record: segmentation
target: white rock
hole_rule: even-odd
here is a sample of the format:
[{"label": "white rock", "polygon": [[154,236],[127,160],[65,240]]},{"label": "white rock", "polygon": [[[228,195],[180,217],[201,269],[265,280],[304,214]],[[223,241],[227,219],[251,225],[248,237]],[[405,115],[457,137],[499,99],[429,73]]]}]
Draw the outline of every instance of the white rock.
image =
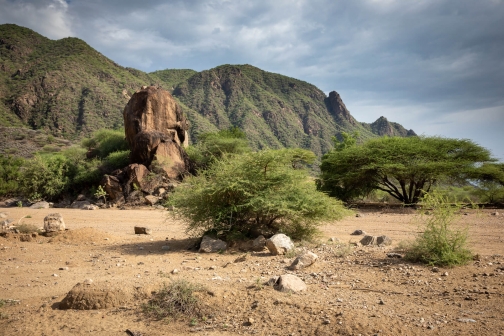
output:
[{"label": "white rock", "polygon": [[294,292],[305,291],[307,288],[306,284],[298,277],[294,275],[290,274],[286,274],[279,277],[277,288],[278,290],[284,292]]},{"label": "white rock", "polygon": [[272,255],[282,255],[289,251],[294,249],[294,245],[290,238],[284,234],[276,234],[266,241],[266,245],[268,249]]},{"label": "white rock", "polygon": [[310,251],[305,251],[302,255],[298,256],[290,266],[289,268],[293,270],[298,270],[309,266],[313,264],[318,258],[318,256],[314,253]]}]

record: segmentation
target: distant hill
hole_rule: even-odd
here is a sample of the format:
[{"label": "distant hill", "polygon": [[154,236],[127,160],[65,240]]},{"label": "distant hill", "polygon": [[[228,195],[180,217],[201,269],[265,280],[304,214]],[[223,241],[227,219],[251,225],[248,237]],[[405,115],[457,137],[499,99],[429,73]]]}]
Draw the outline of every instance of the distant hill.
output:
[{"label": "distant hill", "polygon": [[130,96],[143,85],[157,85],[169,90],[182,106],[191,123],[190,134],[194,142],[198,133],[237,126],[245,131],[253,148],[301,147],[310,149],[319,155],[331,148],[331,138],[343,131],[349,132],[358,131],[363,138],[385,135],[409,136],[415,134],[396,123],[389,122],[383,117],[371,124],[360,123],[352,117],[338,94],[333,91],[328,96],[311,84],[292,78],[264,71],[249,65],[224,65],[200,72],[188,69],[171,69],[146,73],[135,69],[122,67],[104,56],[79,39],[69,38],[53,41],[27,28],[11,24],[0,25],[0,126],[11,127],[27,127],[69,139],[77,139],[99,128],[119,128],[123,126],[122,111]]}]

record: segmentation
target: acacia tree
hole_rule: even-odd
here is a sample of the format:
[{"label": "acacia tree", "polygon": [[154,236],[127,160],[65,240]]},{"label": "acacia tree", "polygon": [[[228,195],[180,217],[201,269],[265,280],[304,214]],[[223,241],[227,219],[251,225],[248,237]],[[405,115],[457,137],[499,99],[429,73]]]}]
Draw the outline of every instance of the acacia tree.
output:
[{"label": "acacia tree", "polygon": [[344,146],[340,149],[335,149],[323,156],[321,167],[321,174],[318,183],[318,188],[346,201],[356,197],[365,195],[371,191],[377,189],[386,192],[406,205],[416,204],[422,197],[440,178],[453,178],[460,179],[465,178],[472,172],[478,164],[494,161],[488,150],[467,139],[456,139],[419,136],[421,137],[387,137],[372,139],[360,145]]},{"label": "acacia tree", "polygon": [[243,154],[225,155],[219,160],[213,161],[208,168],[196,176],[188,176],[182,185],[177,187],[168,202],[175,207],[175,213],[188,219],[187,231],[195,235],[211,233],[232,241],[238,236],[256,237],[260,234],[269,235],[279,232],[283,232],[296,239],[310,237],[315,231],[315,226],[322,221],[339,219],[348,213],[340,202],[315,189],[315,185],[304,168],[300,168],[303,163],[312,163],[316,157],[312,152],[300,149],[283,149],[279,150],[265,150]]}]

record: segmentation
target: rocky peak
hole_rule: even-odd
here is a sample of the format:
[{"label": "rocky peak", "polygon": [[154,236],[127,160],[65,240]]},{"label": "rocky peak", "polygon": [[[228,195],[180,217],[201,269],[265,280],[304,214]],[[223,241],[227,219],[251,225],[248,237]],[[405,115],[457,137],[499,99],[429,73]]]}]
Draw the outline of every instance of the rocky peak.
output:
[{"label": "rocky peak", "polygon": [[355,125],[356,123],[355,119],[351,115],[340,96],[336,91],[331,91],[328,98],[326,100],[329,111],[337,121],[342,122],[340,121],[345,121]]},{"label": "rocky peak", "polygon": [[389,122],[385,117],[381,116],[374,122],[370,124],[371,129],[374,134],[381,136],[416,136],[416,133],[412,130],[407,130],[401,125],[397,123],[393,122]]}]

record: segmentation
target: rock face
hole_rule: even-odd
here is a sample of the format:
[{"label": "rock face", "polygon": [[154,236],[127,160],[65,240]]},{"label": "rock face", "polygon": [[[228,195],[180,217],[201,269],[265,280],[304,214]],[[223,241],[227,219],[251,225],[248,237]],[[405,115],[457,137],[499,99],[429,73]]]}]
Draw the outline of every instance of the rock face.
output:
[{"label": "rock face", "polygon": [[289,268],[292,270],[298,270],[309,266],[313,264],[318,258],[318,257],[315,253],[308,251],[301,255],[296,258]]},{"label": "rock face", "polygon": [[49,232],[53,232],[64,231],[66,227],[62,216],[60,213],[52,213],[47,215],[44,219],[44,230],[49,233]]},{"label": "rock face", "polygon": [[182,146],[188,145],[188,123],[183,115],[180,107],[169,92],[150,85],[135,93],[126,106],[123,113],[126,139],[131,149],[131,162],[149,166],[156,159],[169,178],[178,178],[189,169],[189,159]]},{"label": "rock face", "polygon": [[221,240],[212,238],[208,236],[204,236],[201,242],[199,252],[214,253],[224,250],[227,248],[227,243]]},{"label": "rock face", "polygon": [[266,241],[266,246],[272,255],[282,255],[291,250],[294,249],[294,245],[289,237],[284,234],[276,234]]}]

